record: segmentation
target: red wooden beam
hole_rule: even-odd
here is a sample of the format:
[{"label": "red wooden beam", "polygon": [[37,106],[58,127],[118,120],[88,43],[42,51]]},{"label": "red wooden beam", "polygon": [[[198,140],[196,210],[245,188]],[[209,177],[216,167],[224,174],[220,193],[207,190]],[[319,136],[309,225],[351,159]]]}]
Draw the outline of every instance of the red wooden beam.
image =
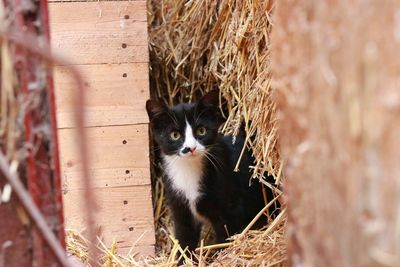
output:
[{"label": "red wooden beam", "polygon": [[[25,169],[20,169],[20,175],[26,183],[34,201],[46,219],[51,229],[55,233],[64,247],[64,232],[62,210],[60,173],[56,127],[54,92],[52,75],[45,60],[33,55],[23,48],[14,45],[12,57],[17,76],[19,88],[19,94],[22,98],[24,117],[24,132],[25,142],[20,149],[26,149],[27,153]],[[0,205],[0,218],[7,218],[6,225],[1,226],[4,232],[0,230],[0,245],[7,240],[16,241],[8,248],[11,253],[4,254],[4,266],[28,266],[34,263],[37,266],[57,266],[57,260],[44,241],[42,237],[35,228],[29,229],[16,214],[19,204],[14,197],[10,203]],[[20,0],[4,0],[8,11],[14,14],[9,30],[14,33],[34,37],[34,46],[49,45],[49,33],[47,1],[29,1],[22,4]],[[16,233],[23,234],[25,238],[19,238]],[[0,180],[0,187],[5,183]],[[29,265],[23,263],[31,261]],[[6,231],[14,234],[8,235]]]}]

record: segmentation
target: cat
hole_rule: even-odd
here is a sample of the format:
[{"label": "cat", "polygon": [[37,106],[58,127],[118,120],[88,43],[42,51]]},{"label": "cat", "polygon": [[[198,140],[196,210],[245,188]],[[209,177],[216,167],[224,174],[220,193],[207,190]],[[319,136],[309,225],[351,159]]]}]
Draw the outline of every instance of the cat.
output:
[{"label": "cat", "polygon": [[[244,144],[245,137],[243,131],[237,136],[234,145],[232,136],[223,136],[218,132],[223,121],[219,108],[219,90],[213,90],[204,96],[196,103],[182,103],[170,108],[155,100],[147,100],[146,107],[154,138],[160,149],[164,174],[163,179],[168,204],[172,212],[175,232],[175,236],[182,247],[193,251],[198,245],[202,224],[209,223],[214,228],[216,243],[225,242],[226,238],[243,230],[254,217],[265,205],[260,183],[254,180],[249,187],[250,173],[249,166],[254,160],[250,151],[246,149],[241,161],[238,172],[233,171]],[[271,200],[273,196],[272,191],[267,189],[267,199]],[[274,182],[273,177],[267,177],[268,182]]]}]

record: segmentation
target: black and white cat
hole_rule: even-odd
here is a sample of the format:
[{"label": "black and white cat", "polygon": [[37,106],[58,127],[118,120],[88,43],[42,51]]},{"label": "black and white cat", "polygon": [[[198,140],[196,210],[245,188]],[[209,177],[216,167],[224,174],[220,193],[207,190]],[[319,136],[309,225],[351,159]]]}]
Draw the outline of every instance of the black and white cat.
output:
[{"label": "black and white cat", "polygon": [[[156,101],[148,100],[146,106],[155,140],[160,147],[163,164],[166,193],[168,204],[172,212],[176,237],[183,248],[188,247],[190,251],[195,249],[198,244],[202,225],[206,222],[210,223],[214,229],[217,242],[224,242],[228,236],[237,233],[243,229],[265,205],[260,184],[255,180],[249,188],[250,171],[249,166],[253,161],[250,151],[245,152],[241,162],[239,172],[234,172],[233,170],[243,146],[244,138],[243,134],[237,137],[235,144],[232,144],[232,137],[219,135],[218,130],[223,121],[218,109],[219,97],[219,92],[215,90],[207,94],[197,103],[185,103],[169,108]],[[267,190],[268,200],[273,198],[271,190]]]}]

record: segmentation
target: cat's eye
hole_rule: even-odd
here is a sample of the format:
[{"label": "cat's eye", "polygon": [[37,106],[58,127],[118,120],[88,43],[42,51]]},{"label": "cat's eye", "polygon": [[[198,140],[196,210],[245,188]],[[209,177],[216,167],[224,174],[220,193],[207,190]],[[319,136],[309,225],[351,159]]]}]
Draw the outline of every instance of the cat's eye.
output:
[{"label": "cat's eye", "polygon": [[180,133],[176,131],[172,131],[170,134],[170,138],[174,141],[176,141],[180,139],[181,135]]},{"label": "cat's eye", "polygon": [[207,131],[208,130],[204,127],[200,127],[196,130],[196,134],[199,136],[203,136],[206,135]]}]

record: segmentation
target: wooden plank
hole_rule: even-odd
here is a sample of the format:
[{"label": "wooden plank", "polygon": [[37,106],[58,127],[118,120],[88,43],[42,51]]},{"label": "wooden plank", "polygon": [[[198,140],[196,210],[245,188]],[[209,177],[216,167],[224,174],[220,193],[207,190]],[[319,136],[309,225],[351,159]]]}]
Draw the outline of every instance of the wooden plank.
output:
[{"label": "wooden plank", "polygon": [[[134,167],[137,168],[149,168],[148,124],[142,124],[140,125],[112,126],[108,127],[99,127],[87,128],[87,133],[90,151],[90,170],[101,169],[110,169],[121,168],[125,169]],[[77,149],[74,129],[59,129],[59,139],[61,155],[61,166],[63,173],[68,172],[78,171],[82,169],[81,162]]]},{"label": "wooden plank", "polygon": [[[51,3],[51,10],[52,18],[52,30],[57,29],[61,32],[69,32],[74,31],[78,33],[104,30],[102,31],[120,31],[129,32],[136,22],[147,22],[146,7],[146,1],[105,1],[97,1],[95,2],[81,2],[59,3]],[[140,40],[142,45],[147,45],[147,40],[144,35]],[[125,18],[128,14],[129,18]]]},{"label": "wooden plank", "polygon": [[[87,128],[91,162],[90,171],[93,189],[98,208],[95,212],[96,227],[100,230],[99,234],[108,246],[115,240],[117,243],[119,252],[126,253],[131,250],[132,244],[137,243],[132,252],[139,252],[143,255],[154,255],[154,225],[152,213],[151,191],[148,146],[148,124],[140,125],[131,125]],[[65,209],[67,228],[83,231],[86,224],[81,204],[84,200],[80,161],[76,146],[75,129],[59,129],[59,134],[63,179],[63,198]]]},{"label": "wooden plank", "polygon": [[[98,169],[90,170],[90,175],[92,179],[92,184],[93,188],[118,187],[125,187],[141,185],[150,185],[150,176],[148,168],[138,168],[134,166],[128,166],[125,168],[120,168]],[[64,192],[70,190],[83,189],[82,179],[82,173],[79,171],[64,171],[62,177],[63,181],[62,186]]]},{"label": "wooden plank", "polygon": [[57,53],[61,53],[67,56],[73,64],[104,64],[117,63],[148,62],[147,30],[146,11],[146,1],[109,1],[105,2],[78,2],[58,3],[54,2],[49,4],[49,8],[52,30],[52,48]]},{"label": "wooden plank", "polygon": [[[142,253],[147,252],[147,255],[154,254],[154,246],[155,242],[154,231],[154,224],[152,214],[149,210],[152,210],[151,195],[151,185],[139,186],[116,188],[102,188],[92,189],[97,202],[97,210],[94,211],[96,220],[96,227],[99,231],[99,234],[107,246],[110,246],[113,241],[117,242],[118,248],[129,248],[136,243],[136,250]],[[65,207],[66,219],[66,228],[83,231],[83,227],[86,225],[81,203],[86,200],[82,190],[70,190],[65,193],[63,198]]]},{"label": "wooden plank", "polygon": [[[147,123],[148,119],[144,104],[149,97],[148,82],[148,67],[147,63],[129,63],[131,64],[91,65],[80,65],[79,68],[86,81],[86,89],[87,95],[86,100],[86,126],[98,126],[119,125],[143,123]],[[74,126],[74,116],[73,118],[74,105],[73,98],[76,87],[71,79],[70,74],[67,68],[63,66],[59,66],[55,68],[55,73],[57,112],[58,128],[70,128]]]}]

